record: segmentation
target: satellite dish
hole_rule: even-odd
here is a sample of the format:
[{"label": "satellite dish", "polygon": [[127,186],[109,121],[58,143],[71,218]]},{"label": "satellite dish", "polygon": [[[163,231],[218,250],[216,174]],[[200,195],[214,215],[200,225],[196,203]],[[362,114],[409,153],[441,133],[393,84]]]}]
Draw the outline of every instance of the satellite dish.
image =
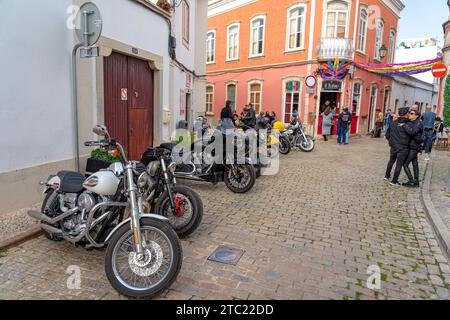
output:
[{"label": "satellite dish", "polygon": [[95,4],[91,2],[87,2],[81,6],[76,19],[79,23],[76,29],[76,34],[79,41],[86,48],[95,45],[98,41],[102,33],[103,22],[101,14],[99,8]]}]

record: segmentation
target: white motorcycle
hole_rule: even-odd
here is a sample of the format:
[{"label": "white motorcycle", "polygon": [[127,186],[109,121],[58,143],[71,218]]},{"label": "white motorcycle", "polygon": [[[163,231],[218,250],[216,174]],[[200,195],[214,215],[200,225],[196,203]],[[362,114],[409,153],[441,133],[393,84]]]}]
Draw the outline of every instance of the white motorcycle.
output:
[{"label": "white motorcycle", "polygon": [[139,192],[135,181],[137,162],[128,161],[121,145],[109,137],[106,127],[98,125],[93,131],[105,140],[86,142],[85,146],[105,148],[118,153],[122,163],[113,164],[106,170],[99,171],[86,179],[82,174],[75,172],[63,171],[41,183],[45,188],[45,197],[41,212],[29,211],[28,214],[41,222],[41,226],[47,238],[54,241],[63,239],[87,249],[106,249],[105,269],[107,277],[113,287],[123,295],[136,298],[151,297],[168,288],[176,279],[182,264],[182,247],[179,239],[166,218],[156,214],[143,214],[138,208],[142,196]]}]

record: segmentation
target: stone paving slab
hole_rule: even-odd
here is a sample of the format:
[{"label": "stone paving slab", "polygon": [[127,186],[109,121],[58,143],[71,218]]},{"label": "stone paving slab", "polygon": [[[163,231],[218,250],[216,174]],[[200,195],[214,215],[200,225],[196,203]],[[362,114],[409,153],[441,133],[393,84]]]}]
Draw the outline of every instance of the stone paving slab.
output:
[{"label": "stone paving slab", "polygon": [[[188,239],[183,241],[184,261],[179,277],[172,287],[157,299],[325,299],[347,300],[352,299],[449,299],[450,270],[448,261],[442,253],[420,200],[420,191],[393,187],[382,180],[388,155],[385,139],[354,139],[349,146],[338,146],[333,143],[320,143],[315,152],[309,154],[293,152],[282,160],[280,173],[274,177],[261,177],[251,193],[244,195],[232,194],[223,184],[215,185],[190,183],[202,196],[205,207],[204,221],[198,231]],[[63,242],[55,243],[40,237],[8,251],[6,256],[0,259],[0,299],[123,299],[110,286],[104,274],[104,253],[86,251]],[[208,256],[220,245],[226,245],[246,250],[237,266],[222,265],[207,260]],[[73,265],[81,267],[81,290],[68,290],[66,269]],[[376,266],[381,270],[381,290],[367,289],[368,268]]]}]

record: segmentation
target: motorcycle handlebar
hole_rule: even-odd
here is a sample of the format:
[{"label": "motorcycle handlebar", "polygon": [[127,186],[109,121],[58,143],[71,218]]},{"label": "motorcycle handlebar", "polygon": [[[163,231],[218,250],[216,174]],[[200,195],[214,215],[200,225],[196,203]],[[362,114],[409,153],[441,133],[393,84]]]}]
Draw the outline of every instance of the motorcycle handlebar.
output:
[{"label": "motorcycle handlebar", "polygon": [[107,147],[111,144],[109,142],[105,141],[88,141],[83,144],[87,147]]}]

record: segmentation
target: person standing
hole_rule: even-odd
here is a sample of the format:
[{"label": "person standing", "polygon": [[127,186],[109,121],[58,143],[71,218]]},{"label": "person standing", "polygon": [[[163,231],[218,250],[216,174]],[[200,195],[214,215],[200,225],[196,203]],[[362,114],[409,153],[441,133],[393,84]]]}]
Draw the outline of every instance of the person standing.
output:
[{"label": "person standing", "polygon": [[443,123],[441,118],[439,117],[437,117],[436,120],[435,128],[436,134],[436,139],[438,140],[444,137],[443,132],[444,134],[444,123]]},{"label": "person standing", "polygon": [[228,100],[226,103],[225,107],[222,109],[221,114],[221,119],[220,123],[218,127],[221,130],[226,130],[234,128],[233,119],[232,102]]},{"label": "person standing", "polygon": [[331,135],[331,129],[332,131],[334,117],[335,115],[330,106],[328,106],[321,115],[322,117],[322,134],[325,142],[329,141],[328,140],[328,136]]},{"label": "person standing", "polygon": [[393,117],[392,110],[390,109],[388,109],[386,114],[384,118],[384,132],[386,133],[388,129],[392,123],[393,121]]},{"label": "person standing", "polygon": [[350,113],[348,108],[346,106],[343,111],[339,116],[338,121],[338,144],[341,144],[348,145],[348,134],[352,119],[351,113]]},{"label": "person standing", "polygon": [[375,134],[375,138],[381,138],[382,129],[383,129],[384,120],[384,116],[381,110],[379,110],[377,114],[376,121]]},{"label": "person standing", "polygon": [[390,149],[390,158],[387,166],[385,178],[384,179],[388,181],[391,179],[391,174],[394,163],[396,165],[393,178],[390,184],[397,187],[401,186],[398,180],[401,173],[403,167],[408,157],[409,153],[409,147],[411,138],[406,131],[404,127],[409,121],[408,116],[409,108],[401,108],[399,111],[399,115],[398,119],[393,122],[391,126],[388,130],[386,134],[386,138],[389,142]]},{"label": "person standing", "polygon": [[246,126],[251,128],[255,128],[256,124],[256,114],[252,104],[250,104],[249,106],[248,104],[248,109],[247,109],[244,117],[243,118],[243,122]]},{"label": "person standing", "polygon": [[[404,170],[409,180],[408,182],[403,184],[404,186],[416,188],[420,186],[419,179],[419,171],[418,154],[422,151],[423,139],[423,124],[420,118],[420,114],[412,108],[409,113],[409,122],[404,126],[405,130],[411,137],[409,148],[409,153],[404,165]],[[409,167],[412,162],[414,177],[412,175]]]},{"label": "person standing", "polygon": [[329,107],[331,107],[331,102],[328,100],[327,99],[323,105],[322,105],[320,109],[322,114],[324,111],[325,113],[325,110]]},{"label": "person standing", "polygon": [[431,111],[431,107],[429,104],[426,108],[426,112],[424,113],[422,117],[424,129],[424,145],[425,157],[425,161],[429,161],[430,159],[430,155],[432,150],[433,142],[433,137],[435,129],[436,115],[435,113]]}]

